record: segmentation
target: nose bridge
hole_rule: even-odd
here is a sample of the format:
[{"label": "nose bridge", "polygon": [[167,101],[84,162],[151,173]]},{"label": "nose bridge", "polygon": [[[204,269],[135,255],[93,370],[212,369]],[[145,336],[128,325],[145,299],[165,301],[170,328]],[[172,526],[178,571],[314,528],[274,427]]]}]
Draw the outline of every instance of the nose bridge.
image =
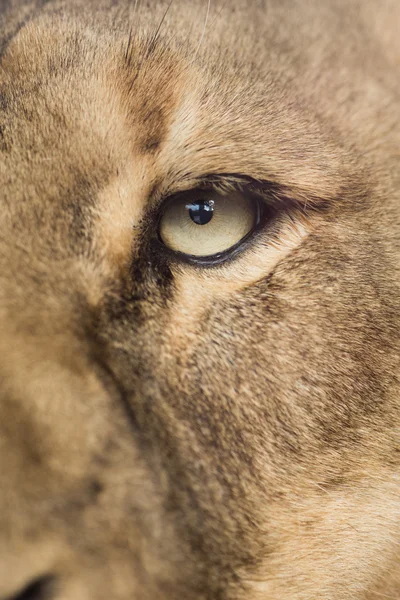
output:
[{"label": "nose bridge", "polygon": [[96,450],[104,423],[99,418],[109,410],[109,389],[105,387],[100,368],[95,358],[100,353],[94,336],[93,317],[96,302],[90,296],[90,288],[97,286],[97,277],[85,277],[79,257],[57,260],[48,253],[30,253],[21,244],[6,244],[0,240],[0,462],[6,465],[0,472],[0,480],[11,462],[20,461],[21,465],[13,473],[31,469],[36,462],[45,462],[52,470],[64,473],[84,470],[85,463]]},{"label": "nose bridge", "polygon": [[[4,330],[0,340],[0,568],[7,571],[0,580],[0,597],[8,597],[7,583],[12,591],[24,587],[24,577],[29,582],[51,571],[54,563],[60,561],[69,547],[68,528],[79,521],[92,500],[97,476],[97,458],[104,454],[104,446],[110,435],[110,398],[84,350],[76,351],[74,361],[67,348],[47,338],[26,337],[21,333],[4,336]],[[65,339],[65,346],[72,341]]]},{"label": "nose bridge", "polygon": [[27,482],[37,467],[45,465],[52,471],[61,473],[79,476],[98,442],[94,416],[99,413],[97,406],[107,403],[108,394],[98,377],[95,363],[92,357],[91,311],[81,279],[74,275],[73,265],[58,264],[32,257],[11,249],[6,253],[1,246],[0,255],[5,266],[0,275],[0,478],[0,491],[16,473],[28,473]]},{"label": "nose bridge", "polygon": [[[62,470],[70,468],[74,452],[79,454],[80,462],[84,462],[85,450],[94,440],[96,428],[92,416],[97,413],[96,407],[107,402],[108,394],[98,377],[87,347],[83,342],[67,331],[62,334],[52,334],[51,330],[42,331],[39,324],[38,329],[26,331],[24,327],[17,326],[10,330],[3,323],[0,341],[0,431],[13,446],[30,451],[32,456],[43,451],[48,462],[54,454],[54,467],[57,461]],[[95,423],[99,426],[99,418]]]}]

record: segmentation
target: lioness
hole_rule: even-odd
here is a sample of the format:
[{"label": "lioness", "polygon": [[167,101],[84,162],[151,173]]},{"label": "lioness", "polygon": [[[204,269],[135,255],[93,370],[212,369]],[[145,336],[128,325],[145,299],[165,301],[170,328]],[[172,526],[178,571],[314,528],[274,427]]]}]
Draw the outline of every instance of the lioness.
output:
[{"label": "lioness", "polygon": [[0,71],[0,600],[375,600],[400,598],[400,2],[394,0],[174,0],[149,2],[129,0],[1,0]]}]

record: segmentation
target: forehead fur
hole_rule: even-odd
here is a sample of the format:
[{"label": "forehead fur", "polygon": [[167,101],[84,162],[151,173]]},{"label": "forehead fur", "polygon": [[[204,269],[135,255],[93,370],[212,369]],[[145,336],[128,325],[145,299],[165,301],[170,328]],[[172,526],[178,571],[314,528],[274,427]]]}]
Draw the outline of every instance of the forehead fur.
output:
[{"label": "forehead fur", "polygon": [[[280,70],[276,62],[285,63],[290,52],[280,29],[273,25],[280,15],[272,13],[269,44],[276,49],[261,64],[256,62],[257,19],[252,19],[252,32],[243,31],[238,59],[221,47],[224,39],[240,27],[242,13],[228,11],[230,31],[224,32],[217,12],[197,55],[192,49],[192,36],[182,37],[188,18],[184,3],[176,2],[172,6],[155,41],[145,33],[158,23],[159,11],[146,11],[141,22],[138,14],[132,16],[131,34],[119,32],[121,24],[117,17],[110,19],[118,33],[111,37],[100,17],[95,27],[100,30],[94,39],[92,32],[93,24],[81,18],[72,26],[52,8],[21,31],[9,47],[3,60],[4,95],[12,94],[12,85],[25,87],[23,102],[26,111],[38,115],[38,129],[47,106],[50,110],[58,91],[66,98],[62,107],[57,105],[51,126],[65,124],[74,133],[76,149],[82,156],[82,164],[89,163],[96,148],[118,143],[123,150],[130,143],[130,151],[141,155],[157,155],[154,173],[159,178],[181,180],[202,173],[222,172],[245,173],[254,177],[281,181],[294,187],[300,196],[302,192],[317,197],[335,197],[346,179],[349,164],[332,144],[331,127],[325,132],[324,122],[311,119],[307,107],[314,83],[306,78],[294,104],[292,92],[288,95],[287,86],[293,83],[290,69]],[[86,142],[98,132],[98,141]],[[71,10],[75,4],[69,3],[62,10]],[[252,145],[247,140],[250,129],[252,133]],[[251,64],[244,57],[251,51]],[[135,36],[136,23],[141,33]],[[30,72],[29,80],[22,74]]]}]

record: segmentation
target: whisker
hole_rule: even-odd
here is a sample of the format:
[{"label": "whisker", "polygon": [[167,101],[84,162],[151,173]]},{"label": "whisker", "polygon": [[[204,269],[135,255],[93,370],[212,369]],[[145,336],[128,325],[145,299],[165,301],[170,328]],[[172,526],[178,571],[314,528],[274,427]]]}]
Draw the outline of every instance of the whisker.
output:
[{"label": "whisker", "polygon": [[133,19],[140,16],[139,15],[141,4],[141,0],[135,0],[134,7],[133,5],[132,19]]},{"label": "whisker", "polygon": [[126,46],[125,55],[125,61],[128,62],[129,62],[129,57],[131,53],[132,48],[133,34],[132,28],[131,26],[129,33],[128,41]]},{"label": "whisker", "polygon": [[197,48],[195,52],[193,60],[195,60],[198,53],[203,42],[205,35],[209,17],[211,5],[211,0],[208,0],[207,11],[204,25],[201,37]]},{"label": "whisker", "polygon": [[[134,26],[133,25],[130,27],[128,40],[125,51],[125,60],[130,67],[133,44],[133,30]],[[132,13],[130,15],[130,20],[135,21],[136,17],[139,17],[140,6],[141,4],[141,0],[135,0]],[[138,21],[136,29],[140,26]]]},{"label": "whisker", "polygon": [[135,2],[133,10],[133,16],[137,15],[136,14],[136,11],[140,2],[140,0],[135,0]]},{"label": "whisker", "polygon": [[225,2],[224,2],[216,15],[211,24],[211,28],[213,27],[216,22],[220,17],[227,6],[229,2],[229,0],[225,0]]},{"label": "whisker", "polygon": [[174,0],[170,0],[170,1],[155,32],[150,41],[149,46],[147,51],[147,55],[151,53],[156,43],[159,38],[160,32],[163,24],[170,9],[172,5]]}]

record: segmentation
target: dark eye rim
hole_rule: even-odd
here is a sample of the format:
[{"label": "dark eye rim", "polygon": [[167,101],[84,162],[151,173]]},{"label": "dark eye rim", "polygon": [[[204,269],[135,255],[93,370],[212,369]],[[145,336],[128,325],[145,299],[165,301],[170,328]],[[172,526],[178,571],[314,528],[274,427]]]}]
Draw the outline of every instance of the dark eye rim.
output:
[{"label": "dark eye rim", "polygon": [[212,255],[201,256],[188,254],[170,249],[163,241],[160,234],[160,227],[161,221],[168,207],[172,202],[183,199],[193,197],[194,193],[199,192],[209,194],[220,193],[212,187],[199,187],[187,191],[181,192],[170,197],[164,202],[159,214],[157,222],[155,242],[159,249],[172,262],[201,267],[214,267],[235,260],[237,256],[249,249],[255,242],[264,230],[266,225],[270,225],[274,222],[277,211],[276,207],[269,206],[263,197],[257,194],[249,192],[237,190],[251,201],[255,203],[257,210],[257,215],[256,222],[252,229],[242,238],[237,243],[223,251]]}]

